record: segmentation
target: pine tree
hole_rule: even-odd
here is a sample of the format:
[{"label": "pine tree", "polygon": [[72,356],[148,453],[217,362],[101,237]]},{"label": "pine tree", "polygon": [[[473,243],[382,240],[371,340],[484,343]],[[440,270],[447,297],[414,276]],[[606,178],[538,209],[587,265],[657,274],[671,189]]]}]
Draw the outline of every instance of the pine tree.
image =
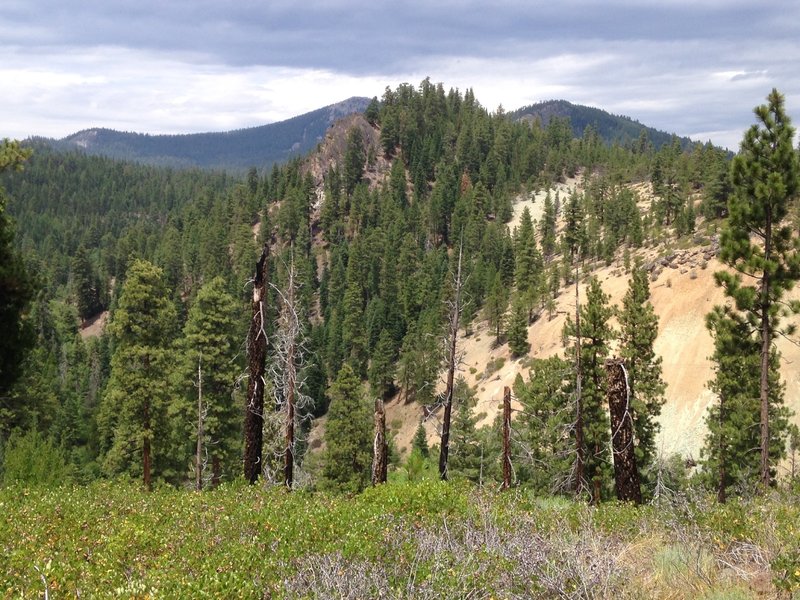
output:
[{"label": "pine tree", "polygon": [[573,444],[569,437],[568,432],[574,424],[574,412],[570,404],[570,378],[573,370],[568,362],[558,357],[553,357],[546,359],[533,359],[528,382],[523,382],[520,376],[514,384],[514,395],[523,407],[515,424],[522,447],[517,460],[517,479],[542,494],[566,492],[570,484]]},{"label": "pine tree", "polygon": [[[610,341],[613,337],[613,331],[608,323],[614,311],[608,304],[609,298],[603,291],[598,280],[593,276],[589,281],[586,302],[580,309],[580,319],[582,391],[581,395],[582,407],[581,413],[583,438],[582,454],[585,459],[585,473],[588,481],[578,483],[579,489],[582,485],[590,484],[592,502],[596,504],[600,501],[605,490],[604,485],[607,479],[610,463],[610,428],[608,412],[605,407],[606,397],[606,373],[604,361],[608,354]],[[575,323],[569,318],[565,326],[565,336],[576,336]]]},{"label": "pine tree", "polygon": [[[21,257],[14,248],[14,233],[12,221],[6,214],[6,192],[0,185],[0,398],[20,375],[20,367],[26,354],[34,341],[32,329],[24,317],[34,297],[33,279],[26,269]],[[18,142],[5,139],[0,142],[0,173],[9,170],[21,170],[23,164],[30,154],[28,150],[21,148]]]},{"label": "pine tree", "polygon": [[553,203],[549,189],[544,200],[543,214],[540,226],[540,232],[542,252],[546,257],[552,255],[555,249],[556,235],[556,209]]},{"label": "pine tree", "polygon": [[[800,188],[800,166],[797,153],[792,145],[794,130],[784,110],[784,97],[774,89],[767,98],[768,104],[757,107],[755,111],[758,122],[746,132],[739,151],[732,164],[733,195],[729,199],[729,218],[721,239],[721,260],[734,269],[734,273],[723,271],[715,273],[715,278],[758,334],[760,342],[760,420],[761,484],[765,488],[773,482],[770,445],[770,360],[774,336],[780,332],[780,320],[790,312],[782,299],[800,277],[800,256],[797,237],[793,235],[792,226],[785,222],[790,202],[794,200]],[[746,275],[755,285],[743,284],[742,274]],[[800,308],[795,302],[789,305],[794,313]]]},{"label": "pine tree", "polygon": [[661,376],[662,359],[654,353],[654,345],[658,332],[658,319],[649,300],[650,296],[648,274],[639,263],[633,267],[628,291],[623,299],[622,310],[618,312],[620,327],[620,352],[626,366],[636,440],[636,459],[641,481],[646,482],[648,469],[656,458],[655,438],[659,429],[657,419],[665,402],[664,395],[665,385]]},{"label": "pine tree", "polygon": [[528,341],[528,323],[527,312],[523,303],[518,299],[514,301],[508,324],[507,337],[510,351],[513,357],[520,357],[527,354],[530,348]]},{"label": "pine tree", "polygon": [[368,372],[371,389],[376,394],[382,398],[386,398],[394,388],[395,363],[396,357],[395,344],[390,332],[386,329],[382,329],[380,333],[379,340],[371,357]]},{"label": "pine tree", "polygon": [[507,287],[503,283],[499,272],[496,272],[493,279],[486,301],[484,310],[489,324],[494,330],[497,343],[500,343],[501,331],[508,305],[509,300]]},{"label": "pine tree", "polygon": [[455,384],[454,395],[455,413],[452,425],[452,436],[450,442],[450,453],[448,467],[449,475],[453,478],[465,478],[475,482],[480,482],[482,471],[482,449],[479,436],[476,430],[478,418],[473,412],[477,402],[476,394],[463,377],[459,377]]},{"label": "pine tree", "polygon": [[[718,502],[726,502],[729,487],[736,486],[740,492],[753,489],[760,481],[759,373],[760,369],[760,341],[751,334],[751,327],[746,318],[732,310],[718,306],[706,316],[706,324],[714,339],[714,378],[708,385],[717,397],[717,403],[710,407],[706,420],[708,431],[702,451],[703,479],[710,487],[716,489]],[[774,348],[770,358],[770,462],[775,466],[785,455],[785,442],[788,425],[788,411],[783,404],[784,387],[780,382],[778,369],[779,357]],[[774,466],[769,476],[775,477]]]},{"label": "pine tree", "polygon": [[171,364],[169,346],[175,326],[176,314],[163,281],[162,271],[147,261],[136,259],[128,269],[117,307],[108,326],[115,347],[111,362],[111,374],[102,403],[99,419],[101,431],[110,444],[105,456],[104,467],[109,474],[120,473],[141,476],[145,487],[150,490],[153,476],[162,477],[168,476],[168,427],[166,413],[169,390],[168,380]]},{"label": "pine tree", "polygon": [[412,446],[412,451],[417,450],[426,460],[430,455],[430,449],[427,440],[427,433],[422,423],[420,423],[411,442]]},{"label": "pine tree", "polygon": [[322,487],[329,489],[354,493],[362,490],[370,483],[370,470],[372,458],[372,411],[362,392],[360,381],[349,364],[344,364],[330,390],[331,400],[325,434],[326,447],[324,457]]},{"label": "pine tree", "polygon": [[537,248],[536,243],[533,224],[530,212],[526,206],[523,210],[519,227],[515,230],[514,245],[515,268],[514,275],[518,291],[524,293],[532,288],[536,288],[542,269],[542,259]]},{"label": "pine tree", "polygon": [[363,175],[366,158],[366,152],[364,141],[363,132],[357,127],[353,127],[348,133],[347,142],[344,159],[343,174],[343,181],[345,193],[349,196],[352,194],[356,186],[361,180]]},{"label": "pine tree", "polygon": [[93,270],[85,247],[81,244],[73,258],[71,267],[76,304],[81,321],[84,322],[99,312],[101,308],[99,291],[100,283]]},{"label": "pine tree", "polygon": [[196,423],[198,385],[202,386],[202,410],[204,414],[202,459],[210,462],[212,483],[218,484],[223,472],[232,473],[239,463],[241,409],[233,399],[236,378],[243,368],[237,360],[238,348],[236,315],[238,307],[236,300],[227,292],[224,278],[217,277],[201,287],[190,309],[179,345],[181,353],[177,381],[176,396],[169,407],[181,459],[185,460],[195,450],[198,433]]}]

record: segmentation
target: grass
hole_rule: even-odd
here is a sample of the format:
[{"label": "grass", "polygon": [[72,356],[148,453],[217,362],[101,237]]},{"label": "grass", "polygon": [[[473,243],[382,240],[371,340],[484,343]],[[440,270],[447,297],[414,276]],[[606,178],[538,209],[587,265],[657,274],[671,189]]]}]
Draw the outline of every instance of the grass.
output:
[{"label": "grass", "polygon": [[426,481],[383,485],[353,497],[258,488],[236,483],[203,494],[164,488],[147,494],[130,482],[104,482],[82,487],[47,490],[8,488],[0,490],[0,598],[41,597],[46,589],[52,598],[72,597],[409,598],[519,598],[542,597],[591,598],[743,598],[800,594],[800,497],[788,494],[719,506],[702,496],[690,502],[680,498],[654,506],[636,507],[607,502],[596,509],[564,498],[538,497],[522,489],[504,493],[476,489],[465,484]]}]

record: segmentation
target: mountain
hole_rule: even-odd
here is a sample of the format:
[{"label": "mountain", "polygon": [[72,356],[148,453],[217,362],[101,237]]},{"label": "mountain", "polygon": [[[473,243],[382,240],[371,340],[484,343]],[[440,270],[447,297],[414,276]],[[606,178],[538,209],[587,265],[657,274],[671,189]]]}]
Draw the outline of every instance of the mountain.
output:
[{"label": "mountain", "polygon": [[369,102],[369,98],[354,97],[284,121],[261,126],[230,131],[175,135],[155,135],[117,131],[101,128],[83,130],[50,144],[60,149],[82,148],[88,154],[133,161],[156,166],[213,168],[233,170],[244,170],[250,167],[264,168],[309,153],[324,136],[326,131],[335,121],[350,114],[364,112]]},{"label": "mountain", "polygon": [[[658,130],[644,125],[635,120],[625,116],[614,115],[601,109],[580,105],[573,104],[564,100],[550,100],[517,109],[509,114],[509,118],[515,121],[528,121],[532,122],[539,119],[544,127],[554,118],[569,118],[575,137],[581,137],[586,127],[591,125],[596,129],[599,135],[605,142],[610,144],[616,142],[624,145],[638,140],[642,131],[646,132],[648,138],[657,150],[672,140],[673,134]],[[690,148],[693,142],[687,137],[680,137],[681,146],[685,149]]]}]

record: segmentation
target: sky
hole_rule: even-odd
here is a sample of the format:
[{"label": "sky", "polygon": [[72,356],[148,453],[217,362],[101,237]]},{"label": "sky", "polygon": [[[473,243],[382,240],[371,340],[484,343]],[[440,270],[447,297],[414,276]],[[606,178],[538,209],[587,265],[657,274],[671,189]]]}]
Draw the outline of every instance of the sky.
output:
[{"label": "sky", "polygon": [[527,0],[496,0],[489,2],[410,0],[303,0],[3,0],[0,9],[0,136],[22,139],[34,135],[60,138],[83,129],[101,127],[148,133],[182,133],[231,130],[279,121],[355,96],[380,97],[385,88],[430,79],[446,88],[473,89],[477,100],[492,112],[501,105],[508,111],[543,100],[562,99],[628,116],[653,127],[737,150],[744,130],[754,122],[753,112],[774,86],[785,95],[788,113],[800,124],[800,3],[795,0]]}]

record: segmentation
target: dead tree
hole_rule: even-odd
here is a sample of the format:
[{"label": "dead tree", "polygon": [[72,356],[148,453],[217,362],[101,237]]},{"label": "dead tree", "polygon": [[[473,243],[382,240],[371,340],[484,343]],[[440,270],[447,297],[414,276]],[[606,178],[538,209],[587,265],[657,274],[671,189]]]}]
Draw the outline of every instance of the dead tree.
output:
[{"label": "dead tree", "polygon": [[297,282],[292,249],[290,263],[286,266],[287,280],[284,290],[272,285],[280,298],[281,308],[274,344],[276,356],[271,369],[271,374],[274,384],[276,407],[282,414],[283,443],[281,449],[276,451],[276,458],[282,459],[283,467],[282,483],[290,490],[294,487],[296,476],[296,448],[301,415],[308,404],[309,400],[301,391],[302,383],[300,375],[302,369],[305,351],[302,334]]},{"label": "dead tree", "polygon": [[439,463],[439,472],[441,480],[448,480],[449,441],[454,387],[454,377],[457,361],[457,338],[460,314],[463,308],[461,303],[462,281],[462,261],[463,239],[459,249],[458,263],[454,289],[455,294],[454,298],[450,303],[450,315],[448,333],[447,375],[444,402],[444,410],[442,424]]},{"label": "dead tree", "polygon": [[372,486],[387,482],[388,464],[388,444],[386,438],[386,419],[384,403],[380,397],[375,400],[374,423],[375,429],[373,449],[372,478]]},{"label": "dead tree", "polygon": [[244,476],[252,484],[256,482],[260,473],[262,462],[263,425],[264,419],[263,410],[264,406],[265,362],[267,350],[267,336],[265,328],[267,277],[267,260],[270,248],[265,244],[256,268],[253,280],[252,317],[247,338],[248,382],[244,424]]},{"label": "dead tree", "polygon": [[197,434],[195,465],[195,491],[202,491],[203,475],[203,458],[204,426],[206,415],[206,411],[203,406],[202,395],[202,353],[198,358],[197,386],[198,390],[198,404],[197,409],[198,413]]},{"label": "dead tree", "polygon": [[608,359],[605,364],[608,383],[608,399],[612,433],[612,443],[616,493],[619,500],[640,504],[642,500],[639,476],[635,454],[634,433],[634,427],[630,402],[630,389],[624,364],[621,359]]},{"label": "dead tree", "polygon": [[503,478],[502,489],[509,489],[511,485],[512,475],[511,452],[510,448],[511,426],[511,389],[507,386],[504,387],[503,408],[503,447],[502,451],[503,459]]}]

